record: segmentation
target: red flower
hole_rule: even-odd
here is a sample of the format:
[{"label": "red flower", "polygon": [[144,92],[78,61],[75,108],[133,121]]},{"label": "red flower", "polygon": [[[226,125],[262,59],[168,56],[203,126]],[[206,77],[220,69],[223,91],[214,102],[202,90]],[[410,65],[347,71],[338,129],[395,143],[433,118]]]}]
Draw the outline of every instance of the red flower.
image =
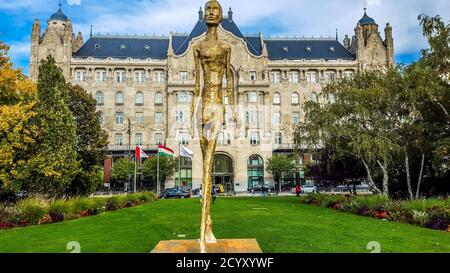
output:
[{"label": "red flower", "polygon": [[377,211],[375,215],[376,218],[381,219],[388,219],[390,215],[391,214],[387,211]]}]

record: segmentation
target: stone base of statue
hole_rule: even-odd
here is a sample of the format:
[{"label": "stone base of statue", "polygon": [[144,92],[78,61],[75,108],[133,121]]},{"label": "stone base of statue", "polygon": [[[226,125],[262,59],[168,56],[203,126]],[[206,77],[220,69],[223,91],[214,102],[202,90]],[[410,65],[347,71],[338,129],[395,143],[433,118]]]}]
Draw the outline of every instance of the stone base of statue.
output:
[{"label": "stone base of statue", "polygon": [[[215,243],[208,243],[206,248],[208,253],[263,253],[256,239],[226,239],[224,240],[219,240]],[[200,253],[200,246],[198,240],[172,240],[168,241],[160,241],[157,245],[150,253]]]}]

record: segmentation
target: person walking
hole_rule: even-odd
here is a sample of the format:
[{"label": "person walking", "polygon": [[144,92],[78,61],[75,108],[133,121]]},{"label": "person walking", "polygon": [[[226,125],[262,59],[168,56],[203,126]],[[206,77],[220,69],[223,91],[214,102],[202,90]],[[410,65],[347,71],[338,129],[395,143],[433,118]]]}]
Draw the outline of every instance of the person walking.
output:
[{"label": "person walking", "polygon": [[200,199],[200,203],[202,203],[202,185],[200,185],[199,194]]},{"label": "person walking", "polygon": [[297,185],[295,190],[296,192],[296,196],[299,197],[300,195],[301,189],[300,185]]},{"label": "person walking", "polygon": [[214,185],[212,188],[212,193],[211,191],[212,197],[213,204],[214,204],[217,197],[217,193],[216,188]]}]

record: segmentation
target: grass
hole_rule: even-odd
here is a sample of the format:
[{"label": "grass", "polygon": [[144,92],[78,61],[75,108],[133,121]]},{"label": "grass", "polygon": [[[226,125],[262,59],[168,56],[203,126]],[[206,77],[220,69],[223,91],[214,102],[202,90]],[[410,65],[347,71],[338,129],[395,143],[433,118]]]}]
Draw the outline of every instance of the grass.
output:
[{"label": "grass", "polygon": [[[213,221],[214,233],[218,239],[249,238],[256,238],[264,252],[295,253],[304,252],[311,253],[334,252],[368,253],[367,244],[372,241],[380,242],[382,252],[400,252],[404,253],[425,252],[441,252],[450,253],[450,233],[431,230],[411,225],[378,220],[345,213],[329,209],[300,204],[297,198],[293,197],[279,198],[219,198],[213,206]],[[180,239],[179,235],[185,235],[187,240],[199,238],[200,204],[198,198],[179,200],[164,200],[136,207],[54,224],[0,231],[0,252],[31,252],[48,253],[69,252],[66,248],[67,242],[76,241],[80,243],[82,252],[118,253],[147,253],[153,249],[160,240]]]}]

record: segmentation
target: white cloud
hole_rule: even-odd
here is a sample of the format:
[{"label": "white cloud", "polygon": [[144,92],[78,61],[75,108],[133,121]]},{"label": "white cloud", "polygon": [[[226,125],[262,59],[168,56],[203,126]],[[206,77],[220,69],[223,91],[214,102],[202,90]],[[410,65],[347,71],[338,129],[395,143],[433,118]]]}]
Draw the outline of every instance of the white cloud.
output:
[{"label": "white cloud", "polygon": [[81,0],[67,0],[67,4],[70,5],[81,5]]}]

